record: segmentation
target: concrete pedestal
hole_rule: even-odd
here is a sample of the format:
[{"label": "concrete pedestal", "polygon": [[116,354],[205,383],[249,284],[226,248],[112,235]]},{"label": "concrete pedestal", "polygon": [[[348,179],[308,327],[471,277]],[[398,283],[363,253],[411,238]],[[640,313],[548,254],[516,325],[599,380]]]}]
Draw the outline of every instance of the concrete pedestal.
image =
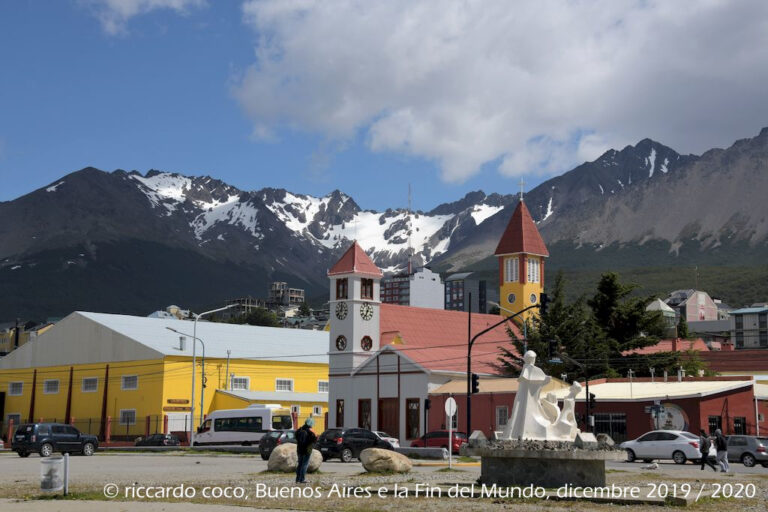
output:
[{"label": "concrete pedestal", "polygon": [[606,485],[605,468],[605,460],[622,460],[625,456],[624,452],[593,450],[570,450],[566,451],[542,450],[480,448],[473,450],[474,454],[481,456],[481,476],[479,482],[488,485],[496,484],[502,486],[526,486],[531,485],[549,488],[557,488],[567,484],[575,486],[586,486],[593,487]]}]

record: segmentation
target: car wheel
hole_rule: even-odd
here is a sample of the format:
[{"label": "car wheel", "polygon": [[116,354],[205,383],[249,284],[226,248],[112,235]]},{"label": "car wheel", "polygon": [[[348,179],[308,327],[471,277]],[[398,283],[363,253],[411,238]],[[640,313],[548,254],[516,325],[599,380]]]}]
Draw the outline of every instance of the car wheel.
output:
[{"label": "car wheel", "polygon": [[636,458],[635,452],[631,449],[628,449],[626,450],[627,454],[627,462],[635,462]]},{"label": "car wheel", "polygon": [[93,444],[89,442],[83,445],[82,454],[85,456],[91,456],[95,453],[95,448]]},{"label": "car wheel", "polygon": [[768,468],[768,462],[763,462],[762,465],[763,467]]},{"label": "car wheel", "polygon": [[30,453],[26,451],[19,451],[18,453],[19,457],[24,458],[29,457]]},{"label": "car wheel", "polygon": [[351,461],[353,457],[352,449],[348,448],[343,448],[345,449],[342,449],[340,457],[342,462],[347,463]]},{"label": "car wheel", "polygon": [[50,457],[53,452],[53,446],[49,443],[43,443],[40,448],[39,453],[41,457]]},{"label": "car wheel", "polygon": [[685,464],[687,460],[687,458],[685,454],[681,451],[678,450],[672,453],[672,460],[677,464]]},{"label": "car wheel", "polygon": [[324,454],[322,456],[323,462],[327,461],[329,459],[328,455]]},{"label": "car wheel", "polygon": [[752,454],[748,453],[746,453],[742,455],[741,460],[744,466],[749,468],[754,467],[756,462],[755,458]]},{"label": "car wheel", "polygon": [[265,461],[269,459],[269,455],[262,453],[261,452],[261,456],[262,460],[266,460]]}]

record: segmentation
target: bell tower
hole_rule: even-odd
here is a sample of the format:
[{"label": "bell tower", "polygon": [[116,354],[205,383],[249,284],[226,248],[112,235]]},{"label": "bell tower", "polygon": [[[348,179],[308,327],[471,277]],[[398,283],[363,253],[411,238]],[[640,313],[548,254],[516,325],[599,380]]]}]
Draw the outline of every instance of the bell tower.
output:
[{"label": "bell tower", "polygon": [[[501,314],[507,316],[517,313],[525,308],[538,303],[540,295],[544,289],[544,274],[545,259],[550,255],[523,199],[521,194],[519,202],[500,240],[495,252],[499,262],[500,304],[502,307]],[[533,309],[521,315],[523,320],[527,320],[533,315],[537,314],[538,310]]]},{"label": "bell tower", "polygon": [[328,272],[330,283],[330,308],[329,370],[331,374],[349,374],[375,352],[379,350],[380,340],[380,281],[383,273],[372,261],[356,241]]}]

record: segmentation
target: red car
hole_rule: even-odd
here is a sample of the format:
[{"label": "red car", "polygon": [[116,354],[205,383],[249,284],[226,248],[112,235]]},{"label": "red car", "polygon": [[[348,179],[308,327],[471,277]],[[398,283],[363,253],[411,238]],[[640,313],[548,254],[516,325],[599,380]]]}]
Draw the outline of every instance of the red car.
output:
[{"label": "red car", "polygon": [[[449,439],[449,432],[445,430],[436,431],[430,432],[411,442],[411,447],[440,447],[448,449]],[[466,433],[453,431],[452,436],[452,449],[453,453],[458,453],[460,446],[468,442],[468,438]]]}]

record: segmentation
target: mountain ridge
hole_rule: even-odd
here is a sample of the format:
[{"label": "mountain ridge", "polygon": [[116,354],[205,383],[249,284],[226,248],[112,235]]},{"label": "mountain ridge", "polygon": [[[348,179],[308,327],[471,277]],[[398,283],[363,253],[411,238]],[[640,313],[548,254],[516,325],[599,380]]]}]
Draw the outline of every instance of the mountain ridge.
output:
[{"label": "mountain ridge", "polygon": [[[9,202],[0,202],[0,285],[12,283],[16,294],[27,297],[17,276],[38,269],[63,286],[73,286],[75,270],[93,268],[110,275],[103,254],[115,256],[118,245],[144,263],[122,262],[133,274],[125,278],[147,282],[164,269],[153,266],[152,252],[138,253],[129,248],[130,244],[148,245],[165,254],[175,254],[181,265],[200,270],[208,260],[222,283],[237,283],[227,273],[244,276],[241,295],[262,295],[265,283],[280,276],[312,294],[326,293],[326,271],[355,238],[385,272],[397,272],[407,267],[409,259],[416,265],[429,264],[445,272],[485,266],[518,200],[517,195],[471,191],[455,201],[441,204],[427,212],[402,209],[365,210],[339,188],[319,197],[268,187],[247,192],[210,176],[191,176],[151,169],[144,174],[118,169],[109,173],[88,166]],[[742,244],[762,252],[768,239],[768,211],[760,198],[768,194],[768,127],[755,137],[736,141],[729,148],[708,150],[701,155],[682,155],[649,137],[619,150],[607,150],[600,157],[546,181],[525,194],[525,201],[547,244],[555,248],[549,268],[576,268],[587,258],[609,268],[627,256],[597,257],[612,245],[639,254],[653,241],[653,257],[669,253],[661,259],[682,265],[708,259],[707,252],[730,254],[725,248]],[[11,317],[28,310],[66,313],[78,304],[23,306],[7,296],[0,300],[0,316]],[[205,305],[202,291],[197,297],[186,289],[174,302]],[[135,306],[159,307],[135,290]],[[110,289],[93,290],[110,308]],[[734,253],[734,265],[747,260]],[[45,255],[58,254],[59,261]]]}]

